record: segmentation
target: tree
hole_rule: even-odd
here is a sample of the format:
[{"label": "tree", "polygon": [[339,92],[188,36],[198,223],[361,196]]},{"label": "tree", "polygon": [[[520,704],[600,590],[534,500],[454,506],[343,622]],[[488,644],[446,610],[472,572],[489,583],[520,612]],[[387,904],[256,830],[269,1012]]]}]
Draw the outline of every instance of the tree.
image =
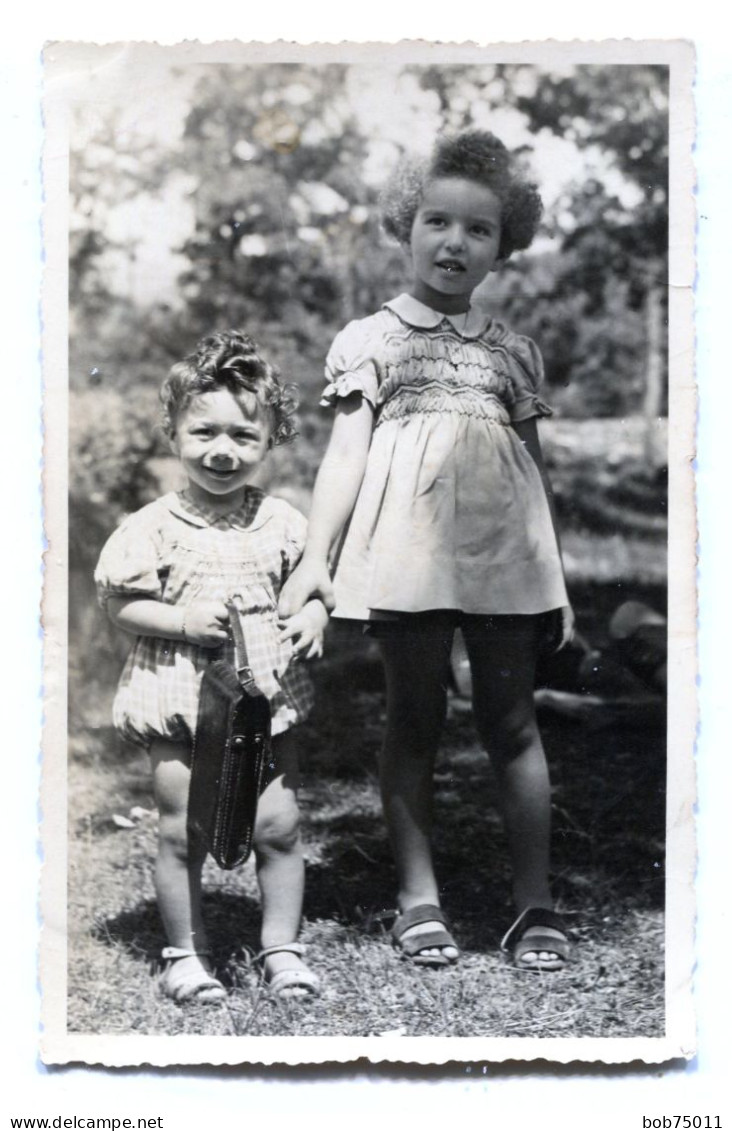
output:
[{"label": "tree", "polygon": [[352,316],[354,276],[351,267],[372,223],[370,193],[359,174],[366,148],[345,95],[346,68],[332,64],[317,68],[291,64],[216,69],[200,83],[186,125],[181,160],[188,172],[195,170],[195,230],[183,247],[191,265],[181,279],[188,315],[200,328],[252,322],[272,326],[307,347],[317,326],[330,325]]},{"label": "tree", "polygon": [[532,95],[519,96],[516,105],[528,115],[534,127],[570,137],[581,148],[600,147],[638,192],[640,199],[633,209],[618,209],[618,203],[599,181],[573,196],[574,226],[564,237],[564,248],[575,249],[587,268],[588,291],[596,307],[602,307],[602,287],[597,281],[593,289],[591,280],[603,277],[603,263],[610,263],[615,274],[627,279],[629,307],[645,309],[645,385],[642,407],[648,417],[659,416],[663,408],[663,373],[666,365],[662,329],[667,273],[668,221],[668,67],[647,65],[625,67],[576,67],[570,76],[556,78],[542,74]]},{"label": "tree", "polygon": [[576,66],[560,75],[526,65],[504,65],[487,68],[458,66],[418,69],[424,87],[437,95],[447,127],[453,130],[476,124],[490,124],[490,111],[509,105],[523,114],[535,135],[545,131],[561,137],[620,175],[623,198],[599,174],[568,185],[545,222],[545,231],[556,240],[556,255],[526,256],[516,262],[496,290],[520,326],[530,333],[539,325],[549,379],[557,385],[574,387],[562,406],[582,415],[639,411],[655,416],[663,412],[665,359],[663,331],[667,251],[668,157],[668,68],[661,66]]}]

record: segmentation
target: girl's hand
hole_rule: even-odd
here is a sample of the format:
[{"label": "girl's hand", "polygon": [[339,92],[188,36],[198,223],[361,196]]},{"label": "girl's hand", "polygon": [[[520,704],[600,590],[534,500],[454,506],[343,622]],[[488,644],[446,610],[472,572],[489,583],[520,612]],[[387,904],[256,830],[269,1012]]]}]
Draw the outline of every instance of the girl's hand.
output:
[{"label": "girl's hand", "polygon": [[548,614],[544,614],[544,621],[541,644],[541,650],[544,655],[553,655],[560,651],[572,641],[575,631],[575,620],[573,610],[569,605],[554,610]]},{"label": "girl's hand", "polygon": [[220,601],[193,601],[190,605],[183,607],[182,633],[184,641],[206,648],[217,647],[228,638],[229,613],[225,604]]},{"label": "girl's hand", "polygon": [[315,483],[306,546],[302,559],[283,587],[279,602],[279,613],[284,618],[299,613],[309,598],[319,596],[328,610],[335,607],[335,598],[327,564],[331,547],[353,510],[363,481],[373,429],[374,410],[360,393],[355,392],[339,400],[329,445]]},{"label": "girl's hand", "polygon": [[568,605],[563,607],[558,610],[558,630],[557,632],[558,642],[555,649],[556,652],[560,651],[572,641],[575,633],[575,617],[572,607]]},{"label": "girl's hand", "polygon": [[320,597],[327,610],[335,606],[334,592],[326,562],[322,560],[303,558],[284,585],[279,598],[278,609],[281,617],[288,618],[298,614],[304,607],[309,598]]},{"label": "girl's hand", "polygon": [[314,600],[308,602],[299,612],[287,619],[280,634],[280,641],[292,640],[294,657],[309,659],[320,657],[323,651],[323,633],[328,620],[328,615],[324,605],[320,600]]}]

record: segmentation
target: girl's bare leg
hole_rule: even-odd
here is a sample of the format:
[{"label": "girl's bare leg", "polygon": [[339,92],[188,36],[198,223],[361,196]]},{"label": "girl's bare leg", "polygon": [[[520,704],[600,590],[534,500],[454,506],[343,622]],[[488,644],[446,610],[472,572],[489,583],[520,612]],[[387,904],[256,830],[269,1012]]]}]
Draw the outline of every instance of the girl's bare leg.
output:
[{"label": "girl's bare leg", "polygon": [[[495,770],[513,870],[513,896],[518,913],[529,907],[553,908],[549,879],[551,797],[547,764],[537,724],[533,697],[538,636],[535,617],[488,618],[469,622],[463,630],[472,670],[474,710],[477,728]],[[547,928],[532,928],[527,933],[543,931]]]},{"label": "girl's bare leg", "polygon": [[[304,866],[299,831],[299,812],[297,802],[298,768],[297,751],[290,731],[273,738],[274,775],[263,792],[259,802],[255,832],[255,853],[262,903],[262,920],[261,939],[262,949],[295,941],[299,932],[304,890]],[[297,956],[284,952],[267,957],[265,969],[270,978],[282,970],[292,970],[304,965]]]},{"label": "girl's bare leg", "polygon": [[[189,848],[186,826],[188,792],[190,777],[190,749],[184,745],[157,739],[150,748],[155,796],[159,812],[158,851],[155,872],[155,883],[159,907],[169,945],[199,953],[208,949],[208,943],[201,911],[201,873],[206,851]],[[197,957],[178,959],[177,964],[181,970],[209,969],[208,964],[202,964]]]},{"label": "girl's bare leg", "polygon": [[[434,761],[445,716],[447,679],[452,635],[452,628],[399,633],[395,631],[379,641],[385,670],[387,694],[387,724],[380,764],[383,809],[395,859],[399,884],[398,901],[400,910],[405,911],[422,904],[440,905],[439,891],[434,872],[431,847]],[[429,922],[412,927],[403,938],[441,928],[441,923]],[[454,947],[441,950],[445,957],[455,959],[458,953]],[[439,955],[440,949],[428,949],[425,955]]]}]

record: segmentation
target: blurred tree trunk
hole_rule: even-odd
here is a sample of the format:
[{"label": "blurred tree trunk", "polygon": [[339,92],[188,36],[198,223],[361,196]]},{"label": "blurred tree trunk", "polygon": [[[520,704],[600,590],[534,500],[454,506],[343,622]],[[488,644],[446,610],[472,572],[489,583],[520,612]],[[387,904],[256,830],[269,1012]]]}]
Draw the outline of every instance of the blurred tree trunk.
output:
[{"label": "blurred tree trunk", "polygon": [[663,348],[664,344],[662,291],[658,279],[652,279],[649,284],[646,297],[646,370],[645,391],[642,410],[645,421],[645,442],[646,458],[652,460],[654,453],[658,419],[662,414],[664,389],[663,384]]}]

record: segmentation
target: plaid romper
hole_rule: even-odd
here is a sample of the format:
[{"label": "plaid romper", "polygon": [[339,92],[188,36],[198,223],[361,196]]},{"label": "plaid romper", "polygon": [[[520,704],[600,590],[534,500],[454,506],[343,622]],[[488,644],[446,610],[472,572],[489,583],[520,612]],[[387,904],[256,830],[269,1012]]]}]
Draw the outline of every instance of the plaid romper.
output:
[{"label": "plaid romper", "polygon": [[[312,687],[303,666],[292,662],[292,641],[279,642],[277,602],[281,587],[301,556],[306,536],[306,519],[286,501],[269,496],[259,489],[248,486],[242,508],[223,517],[193,503],[184,492],[171,492],[126,518],[105,544],[94,575],[102,607],[110,596],[147,598],[182,607],[198,600],[232,600],[240,612],[249,661],[260,690],[270,699],[273,735],[280,733],[306,718],[312,704]],[[114,724],[126,739],[146,747],[157,737],[190,744],[195,734],[201,676],[212,658],[234,659],[231,640],[214,649],[205,649],[190,643],[138,636],[122,672],[113,708]]]}]

